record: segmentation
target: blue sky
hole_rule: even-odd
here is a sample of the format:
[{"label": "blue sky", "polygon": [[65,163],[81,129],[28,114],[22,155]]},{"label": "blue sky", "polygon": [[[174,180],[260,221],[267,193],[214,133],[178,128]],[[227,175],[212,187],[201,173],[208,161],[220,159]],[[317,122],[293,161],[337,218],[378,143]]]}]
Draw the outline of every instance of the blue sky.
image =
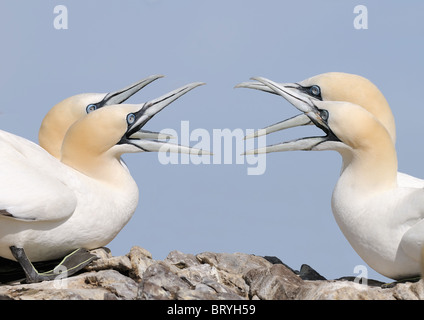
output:
[{"label": "blue sky", "polygon": [[[169,127],[180,133],[181,121],[189,121],[190,131],[201,127],[212,135],[213,129],[257,129],[297,114],[296,110],[282,98],[252,90],[232,88],[253,76],[263,76],[279,82],[295,82],[323,72],[338,71],[359,74],[373,81],[384,93],[392,108],[397,124],[399,170],[423,178],[421,165],[424,155],[417,140],[424,135],[424,104],[421,99],[424,49],[423,2],[410,0],[401,4],[397,1],[339,1],[215,0],[65,1],[18,1],[5,0],[0,2],[0,31],[2,42],[0,54],[0,125],[2,129],[35,141],[42,118],[52,106],[67,97],[84,92],[110,92],[153,74],[165,74],[165,78],[156,81],[131,98],[130,102],[144,102],[190,82],[203,81],[208,85],[197,88],[174,103],[149,122],[145,129],[158,131]],[[274,153],[266,156],[266,173],[257,176],[247,175],[248,163],[236,164],[236,150],[232,151],[233,164],[161,164],[157,154],[132,154],[123,156],[140,190],[139,206],[130,222],[109,245],[114,255],[126,254],[132,245],[139,245],[150,251],[155,259],[163,259],[172,249],[194,254],[206,251],[247,253],[276,256],[296,270],[305,262],[329,279],[354,274],[355,265],[366,265],[345,240],[332,215],[330,204],[331,195],[339,173],[342,158],[335,152],[304,152]],[[313,128],[297,128],[267,136],[267,144],[304,136],[317,130]],[[360,3],[368,8],[368,30],[355,30],[353,8]],[[68,10],[68,30],[54,29],[54,7],[63,4]],[[369,277],[386,280],[368,267]]]}]

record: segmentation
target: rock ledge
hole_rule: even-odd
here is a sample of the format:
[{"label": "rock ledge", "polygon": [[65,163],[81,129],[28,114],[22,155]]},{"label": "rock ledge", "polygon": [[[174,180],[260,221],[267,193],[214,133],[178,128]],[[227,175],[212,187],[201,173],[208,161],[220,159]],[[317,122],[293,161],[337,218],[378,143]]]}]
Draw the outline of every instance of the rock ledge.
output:
[{"label": "rock ledge", "polygon": [[31,300],[69,299],[74,300],[148,300],[152,299],[203,300],[342,300],[350,299],[359,300],[424,300],[424,280],[413,283],[409,282],[386,286],[376,281],[368,280],[369,285],[360,284],[346,279],[326,280],[308,265],[303,265],[299,272],[293,270],[274,257],[263,257],[241,253],[216,253],[206,252],[195,255],[172,250],[165,260],[153,260],[148,250],[134,246],[126,256],[112,256],[107,248],[92,250],[99,258],[90,265],[81,273],[66,279],[50,281],[34,284],[23,284],[19,282],[4,284],[0,284],[0,299]]}]

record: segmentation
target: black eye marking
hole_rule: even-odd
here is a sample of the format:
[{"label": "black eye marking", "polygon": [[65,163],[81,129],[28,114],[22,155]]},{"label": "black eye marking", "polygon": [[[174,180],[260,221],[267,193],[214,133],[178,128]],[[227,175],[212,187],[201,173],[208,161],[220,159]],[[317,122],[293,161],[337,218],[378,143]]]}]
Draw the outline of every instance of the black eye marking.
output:
[{"label": "black eye marking", "polygon": [[132,125],[135,121],[136,120],[136,116],[132,113],[128,114],[126,119],[128,124],[128,125]]},{"label": "black eye marking", "polygon": [[86,108],[86,110],[87,114],[92,112],[96,110],[97,109],[97,105],[93,104],[89,104]]},{"label": "black eye marking", "polygon": [[320,96],[321,95],[321,91],[319,86],[315,85],[314,85],[309,88],[309,90],[310,94],[316,97]]},{"label": "black eye marking", "polygon": [[304,92],[310,96],[314,97],[314,98],[322,101],[321,90],[319,86],[317,85],[313,85],[309,87],[302,87],[302,85],[299,89]]},{"label": "black eye marking", "polygon": [[326,110],[320,110],[320,115],[321,119],[327,122],[329,118],[329,112]]}]

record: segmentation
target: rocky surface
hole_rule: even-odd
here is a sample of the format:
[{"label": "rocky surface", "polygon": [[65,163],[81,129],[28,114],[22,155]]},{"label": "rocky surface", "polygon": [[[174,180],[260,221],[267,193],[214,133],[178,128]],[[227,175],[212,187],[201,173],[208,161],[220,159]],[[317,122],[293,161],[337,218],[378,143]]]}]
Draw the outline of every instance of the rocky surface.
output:
[{"label": "rocky surface", "polygon": [[79,274],[68,278],[33,284],[23,284],[19,282],[4,284],[0,284],[0,299],[15,299],[19,300],[40,299],[80,299],[111,300],[122,299],[126,300],[143,299],[185,299],[243,300],[247,299],[260,300],[345,299],[424,300],[424,280],[413,283],[409,282],[386,286],[376,281],[368,281],[368,285],[360,284],[346,279],[336,280],[326,280],[308,265],[303,265],[299,272],[293,270],[274,257],[263,257],[241,253],[216,253],[206,252],[195,255],[172,251],[165,260],[154,260],[148,251],[139,247],[133,247],[127,255],[114,257],[106,247],[92,251],[100,257]]}]

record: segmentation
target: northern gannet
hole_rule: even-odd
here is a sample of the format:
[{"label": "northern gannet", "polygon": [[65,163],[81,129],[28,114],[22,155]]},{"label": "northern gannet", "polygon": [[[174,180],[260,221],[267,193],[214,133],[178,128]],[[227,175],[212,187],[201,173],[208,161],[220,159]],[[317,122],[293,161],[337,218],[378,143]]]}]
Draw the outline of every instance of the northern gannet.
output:
[{"label": "northern gannet", "polygon": [[[356,104],[364,108],[376,117],[387,130],[394,144],[396,141],[396,132],[394,116],[386,99],[377,86],[367,79],[358,75],[340,72],[329,72],[314,76],[296,83],[279,83],[279,86],[294,90],[300,95],[311,100],[332,101],[344,101]],[[292,118],[276,123],[245,137],[247,139],[294,127],[306,125],[311,125],[314,123],[303,113]],[[398,185],[408,187],[419,187],[424,188],[424,180],[398,171],[397,177],[398,179]],[[240,88],[247,88],[254,89],[276,94],[272,89],[260,82],[242,82],[235,87]]]},{"label": "northern gannet", "polygon": [[313,124],[324,131],[326,135],[322,137],[309,137],[249,151],[246,153],[261,153],[298,150],[334,150],[339,152],[343,159],[343,167],[338,181],[333,192],[331,203],[334,216],[339,227],[353,248],[368,265],[381,274],[392,279],[403,279],[419,275],[421,270],[421,250],[424,240],[424,192],[423,188],[403,187],[397,184],[397,158],[392,135],[377,117],[361,106],[350,102],[340,101],[324,101],[310,98],[309,94],[302,93],[298,88],[279,84],[264,78],[253,78],[287,100],[306,115]]},{"label": "northern gannet", "polygon": [[[72,125],[65,135],[61,151],[61,160],[56,159],[45,150],[36,144],[7,132],[0,130],[0,224],[0,257],[12,260],[17,260],[25,271],[28,283],[53,279],[57,274],[42,275],[36,271],[31,262],[51,260],[64,256],[79,248],[92,249],[106,245],[113,239],[129,220],[135,211],[138,201],[138,188],[128,170],[120,161],[121,154],[127,153],[155,151],[210,154],[201,150],[154,140],[143,140],[145,135],[141,128],[156,114],[176,99],[203,83],[192,83],[171,92],[159,98],[143,104],[133,105],[111,105],[97,110],[86,115]],[[70,261],[68,275],[78,270],[91,260],[88,254],[87,260]]]},{"label": "northern gannet", "polygon": [[67,98],[53,106],[46,115],[43,120],[40,127],[38,136],[39,144],[42,147],[55,157],[60,159],[60,150],[62,146],[63,139],[70,126],[88,113],[105,106],[110,105],[116,105],[124,102],[133,95],[152,82],[164,76],[161,75],[152,75],[133,84],[122,89],[107,94],[103,93],[86,93],[80,94]]}]

